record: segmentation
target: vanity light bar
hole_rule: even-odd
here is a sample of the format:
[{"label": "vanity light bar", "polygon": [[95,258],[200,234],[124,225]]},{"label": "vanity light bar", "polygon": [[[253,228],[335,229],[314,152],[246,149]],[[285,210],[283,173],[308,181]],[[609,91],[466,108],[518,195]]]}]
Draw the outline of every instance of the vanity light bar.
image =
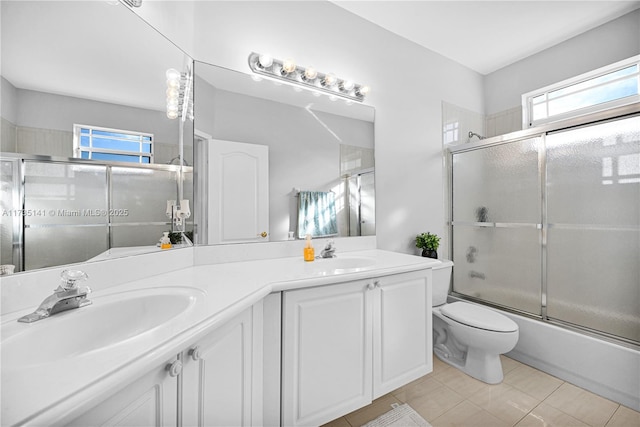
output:
[{"label": "vanity light bar", "polygon": [[191,95],[192,81],[190,72],[182,73],[174,69],[170,69],[166,71],[167,85],[166,95],[167,107],[167,117],[170,119],[175,119],[179,117],[184,121],[188,118],[193,120],[193,103],[191,99]]},{"label": "vanity light bar", "polygon": [[282,60],[273,58],[269,55],[252,52],[249,56],[248,60],[251,70],[257,74],[284,81],[293,84],[302,86],[307,88],[356,101],[363,102],[366,95],[371,90],[368,86],[357,84],[349,80],[341,79],[330,73],[324,73],[318,72],[315,68],[310,66],[306,67],[298,66],[292,58]]},{"label": "vanity light bar", "polygon": [[125,3],[131,7],[140,7],[142,4],[142,0],[123,0],[124,2]]}]

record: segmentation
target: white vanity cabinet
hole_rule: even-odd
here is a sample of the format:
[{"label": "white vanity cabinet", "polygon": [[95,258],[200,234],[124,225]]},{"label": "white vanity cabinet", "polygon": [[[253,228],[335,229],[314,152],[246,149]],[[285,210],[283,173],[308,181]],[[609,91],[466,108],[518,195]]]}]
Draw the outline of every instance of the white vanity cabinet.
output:
[{"label": "white vanity cabinet", "polygon": [[432,366],[431,351],[431,294],[429,290],[431,270],[418,271],[344,283],[283,292],[283,320],[282,425],[320,425],[368,404],[374,399],[429,372]]},{"label": "white vanity cabinet", "polygon": [[240,314],[196,343],[183,353],[184,367],[182,375],[182,417],[184,426],[258,426],[262,425],[261,382],[262,375],[261,370],[262,356],[261,329],[262,305],[259,303]]},{"label": "white vanity cabinet", "polygon": [[183,351],[176,349],[176,357],[132,383],[74,420],[68,425],[82,427],[98,425],[105,426],[154,426],[158,427],[181,426],[262,426],[262,305],[260,301],[214,329]]},{"label": "white vanity cabinet", "polygon": [[178,398],[177,377],[166,368],[176,362],[176,357],[161,366],[153,370],[72,421],[66,425],[79,427],[96,426],[151,426],[164,427],[175,426],[177,422],[177,406]]}]

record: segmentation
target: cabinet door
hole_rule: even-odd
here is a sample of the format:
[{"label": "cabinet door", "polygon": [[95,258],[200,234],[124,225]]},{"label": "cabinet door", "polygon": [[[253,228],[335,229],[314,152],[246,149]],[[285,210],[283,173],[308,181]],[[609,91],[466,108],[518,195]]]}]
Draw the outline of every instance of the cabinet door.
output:
[{"label": "cabinet door", "polygon": [[171,377],[164,364],[124,388],[71,422],[66,425],[79,427],[96,426],[143,426],[168,427],[177,425],[177,382],[175,377]]},{"label": "cabinet door", "polygon": [[283,311],[283,379],[282,387],[283,425],[289,426],[302,425],[306,426],[323,424],[371,402],[371,383],[372,319],[371,300],[373,292],[367,289],[368,281],[357,281],[342,284],[284,292]]},{"label": "cabinet door", "polygon": [[252,374],[253,368],[252,355],[253,323],[253,310],[249,308],[202,339],[185,354],[185,364],[182,377],[183,383],[183,426],[223,426],[227,427],[252,425]]},{"label": "cabinet door", "polygon": [[432,340],[431,293],[429,289],[431,270],[401,274],[379,278],[375,280],[376,290],[374,294],[373,371],[373,395],[374,399],[430,372],[432,368]]}]

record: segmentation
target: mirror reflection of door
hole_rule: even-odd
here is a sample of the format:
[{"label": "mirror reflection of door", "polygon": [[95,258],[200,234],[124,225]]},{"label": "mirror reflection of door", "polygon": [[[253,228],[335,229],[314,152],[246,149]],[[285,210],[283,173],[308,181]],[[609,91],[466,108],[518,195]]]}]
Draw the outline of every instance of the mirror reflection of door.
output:
[{"label": "mirror reflection of door", "polygon": [[209,155],[208,176],[208,244],[263,242],[269,240],[269,181],[268,160],[269,146],[210,139],[208,149]]}]

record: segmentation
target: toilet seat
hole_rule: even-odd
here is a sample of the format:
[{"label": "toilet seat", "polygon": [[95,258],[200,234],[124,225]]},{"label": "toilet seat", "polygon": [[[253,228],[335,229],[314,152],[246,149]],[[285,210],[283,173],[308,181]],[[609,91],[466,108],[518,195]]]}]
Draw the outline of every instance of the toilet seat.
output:
[{"label": "toilet seat", "polygon": [[513,332],[518,331],[518,325],[512,320],[501,314],[485,308],[472,304],[461,302],[455,302],[441,306],[441,313],[450,319],[468,326],[485,330],[499,332]]}]

